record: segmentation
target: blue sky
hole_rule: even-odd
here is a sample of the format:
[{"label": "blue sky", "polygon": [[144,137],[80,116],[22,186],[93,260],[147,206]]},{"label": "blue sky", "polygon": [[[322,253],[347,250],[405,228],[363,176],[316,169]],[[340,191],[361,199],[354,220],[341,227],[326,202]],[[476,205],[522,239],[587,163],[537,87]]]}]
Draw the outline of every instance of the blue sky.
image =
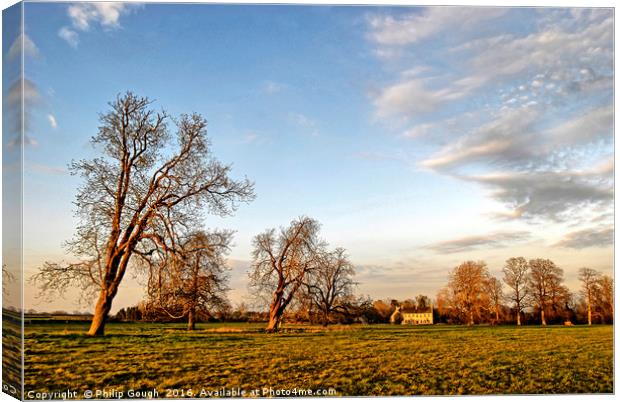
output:
[{"label": "blue sky", "polygon": [[[568,284],[577,291],[576,270],[583,265],[612,273],[613,193],[613,15],[610,9],[557,9],[182,5],[103,3],[25,3],[25,76],[32,84],[32,119],[25,148],[25,272],[28,277],[43,260],[72,258],[63,254],[62,241],[71,237],[74,225],[72,200],[79,181],[65,172],[71,160],[95,155],[87,140],[97,131],[97,116],[117,94],[129,90],[151,97],[171,114],[196,111],[207,116],[215,156],[234,166],[233,174],[255,180],[257,199],[227,219],[208,217],[204,225],[237,230],[231,256],[233,300],[243,299],[252,237],[266,228],[283,226],[299,215],[311,215],[323,224],[322,234],[331,245],[345,247],[358,268],[359,292],[374,297],[413,297],[421,292],[433,296],[447,280],[448,271],[464,259],[484,259],[498,276],[504,260],[512,256],[549,257],[565,269]],[[129,277],[114,309],[136,302],[141,297],[140,285]],[[72,295],[56,305],[71,310]],[[27,300],[34,304],[34,289],[27,290]]]}]

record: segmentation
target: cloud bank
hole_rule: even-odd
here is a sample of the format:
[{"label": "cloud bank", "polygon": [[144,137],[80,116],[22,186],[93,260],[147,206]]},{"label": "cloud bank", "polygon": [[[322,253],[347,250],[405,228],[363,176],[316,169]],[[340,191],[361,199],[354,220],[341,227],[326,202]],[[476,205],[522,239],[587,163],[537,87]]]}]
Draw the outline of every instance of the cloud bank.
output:
[{"label": "cloud bank", "polygon": [[[431,150],[415,162],[420,169],[476,184],[503,208],[491,214],[496,218],[534,223],[553,222],[575,225],[593,219],[592,215],[609,216],[613,201],[613,109],[613,11],[608,9],[535,9],[432,7],[422,8],[400,15],[375,15],[368,18],[368,38],[380,60],[386,62],[385,55],[393,56],[389,61],[390,71],[398,70],[396,74],[386,74],[380,89],[371,95],[376,117],[392,129],[396,125],[400,137]],[[479,245],[497,246],[503,242],[486,242],[484,237],[473,237],[433,245],[437,251],[446,252]],[[584,237],[584,247],[595,244]]]}]

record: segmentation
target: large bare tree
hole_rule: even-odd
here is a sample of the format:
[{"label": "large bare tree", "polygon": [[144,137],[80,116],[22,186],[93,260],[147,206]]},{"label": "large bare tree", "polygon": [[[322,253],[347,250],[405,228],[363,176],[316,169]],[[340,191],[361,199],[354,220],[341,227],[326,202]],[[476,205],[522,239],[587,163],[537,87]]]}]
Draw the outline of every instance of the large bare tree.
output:
[{"label": "large bare tree", "polygon": [[504,275],[503,282],[512,290],[510,295],[507,297],[513,302],[516,311],[517,325],[521,326],[521,316],[524,305],[524,301],[527,300],[527,289],[529,270],[529,264],[525,258],[521,257],[514,257],[507,260],[503,270]]},{"label": "large bare tree", "polygon": [[468,325],[474,325],[474,316],[480,316],[483,309],[488,309],[489,303],[489,298],[485,288],[489,277],[488,269],[485,262],[481,261],[466,261],[453,269],[450,275],[448,286],[450,292],[451,304],[456,310],[465,315]]},{"label": "large bare tree", "polygon": [[533,259],[529,261],[530,271],[528,282],[529,293],[535,305],[540,311],[541,325],[547,325],[546,316],[546,311],[555,304],[563,291],[561,283],[563,280],[563,270],[557,266],[554,262],[548,259],[537,259]]},{"label": "large bare tree", "polygon": [[232,231],[215,231],[209,232],[199,231],[191,233],[177,243],[177,250],[154,264],[148,263],[149,277],[148,284],[149,306],[173,318],[187,317],[188,323],[187,330],[194,330],[198,313],[212,315],[213,310],[223,311],[229,304],[226,294],[228,280],[225,259],[232,237]]},{"label": "large bare tree", "polygon": [[[41,290],[62,292],[75,285],[91,294],[98,294],[94,315],[88,335],[103,335],[107,315],[127,270],[135,257],[149,258],[156,249],[167,251],[175,248],[176,230],[190,231],[199,226],[204,212],[227,216],[235,210],[239,202],[247,202],[253,199],[253,184],[246,179],[237,181],[230,178],[230,167],[213,158],[206,131],[207,121],[200,114],[182,115],[174,120],[163,111],[157,112],[152,109],[150,99],[128,92],[110,103],[110,111],[101,115],[98,133],[91,140],[92,145],[103,153],[100,157],[72,162],[71,172],[82,177],[83,183],[79,189],[75,201],[79,223],[73,239],[67,243],[67,250],[80,260],[70,264],[47,262],[33,279],[41,286]],[[171,120],[177,132],[173,136],[168,127]]]},{"label": "large bare tree", "polygon": [[319,223],[315,220],[308,217],[301,217],[292,221],[289,227],[268,230],[256,236],[253,241],[253,259],[252,268],[249,274],[251,287],[255,293],[262,294],[269,293],[271,300],[269,307],[269,320],[266,330],[268,332],[274,332],[278,331],[283,314],[307,278],[320,265],[320,254],[324,247],[324,243],[319,237]]},{"label": "large bare tree", "polygon": [[582,283],[582,287],[581,292],[586,302],[587,309],[587,313],[588,325],[592,325],[592,310],[596,291],[596,287],[599,281],[600,273],[593,269],[585,267],[579,269],[579,279]]},{"label": "large bare tree", "polygon": [[355,285],[353,278],[355,271],[343,248],[338,248],[331,252],[324,252],[318,257],[319,264],[316,270],[309,273],[305,282],[306,291],[313,303],[321,314],[322,322],[324,326],[328,326],[330,314],[336,311],[345,311],[346,305],[352,295],[353,288]]}]

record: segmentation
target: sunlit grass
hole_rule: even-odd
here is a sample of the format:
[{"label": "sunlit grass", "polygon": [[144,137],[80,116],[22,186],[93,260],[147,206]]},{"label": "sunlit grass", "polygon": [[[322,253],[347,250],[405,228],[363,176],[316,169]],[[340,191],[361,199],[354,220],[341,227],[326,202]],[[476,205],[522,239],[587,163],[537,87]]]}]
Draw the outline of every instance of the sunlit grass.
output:
[{"label": "sunlit grass", "polygon": [[315,389],[334,388],[339,395],[469,394],[613,392],[613,330],[611,326],[587,327],[470,327],[452,326],[414,327],[384,325],[329,328],[298,326],[285,327],[283,333],[275,335],[262,332],[263,324],[226,324],[198,324],[198,331],[187,333],[182,325],[132,324],[109,324],[104,338],[90,338],[83,335],[87,326],[72,324],[36,324],[26,328],[26,390],[47,391],[110,388],[121,390],[155,388],[162,393],[168,388],[200,390],[226,388],[296,388]]}]

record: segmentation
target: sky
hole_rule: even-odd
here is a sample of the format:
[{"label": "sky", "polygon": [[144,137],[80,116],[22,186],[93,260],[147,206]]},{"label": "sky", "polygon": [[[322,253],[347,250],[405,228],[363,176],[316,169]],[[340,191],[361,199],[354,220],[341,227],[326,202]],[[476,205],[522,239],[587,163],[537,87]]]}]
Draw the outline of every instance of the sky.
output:
[{"label": "sky", "polygon": [[[613,275],[613,10],[566,8],[280,6],[98,3],[25,3],[24,39],[4,53],[24,51],[27,117],[24,145],[24,275],[27,280],[44,261],[72,261],[62,247],[75,228],[73,201],[80,178],[69,175],[66,167],[72,160],[97,156],[88,139],[97,132],[98,116],[118,94],[130,90],[150,98],[173,115],[196,111],[207,117],[213,154],[222,162],[233,165],[232,176],[255,181],[256,200],[240,207],[233,217],[206,217],[205,227],[234,229],[234,243],[229,260],[233,304],[246,299],[252,237],[266,229],[283,226],[304,214],[322,223],[321,234],[332,247],[345,247],[357,270],[358,294],[378,298],[412,298],[421,293],[434,297],[456,265],[467,260],[485,260],[492,274],[499,277],[505,260],[515,256],[551,258],[565,271],[566,285],[578,291],[577,270],[584,265]],[[91,310],[92,306],[77,305],[75,292],[50,302],[37,298],[37,290],[28,283],[25,292],[25,309]],[[138,302],[144,294],[139,278],[128,276],[114,303],[113,311]]]}]

